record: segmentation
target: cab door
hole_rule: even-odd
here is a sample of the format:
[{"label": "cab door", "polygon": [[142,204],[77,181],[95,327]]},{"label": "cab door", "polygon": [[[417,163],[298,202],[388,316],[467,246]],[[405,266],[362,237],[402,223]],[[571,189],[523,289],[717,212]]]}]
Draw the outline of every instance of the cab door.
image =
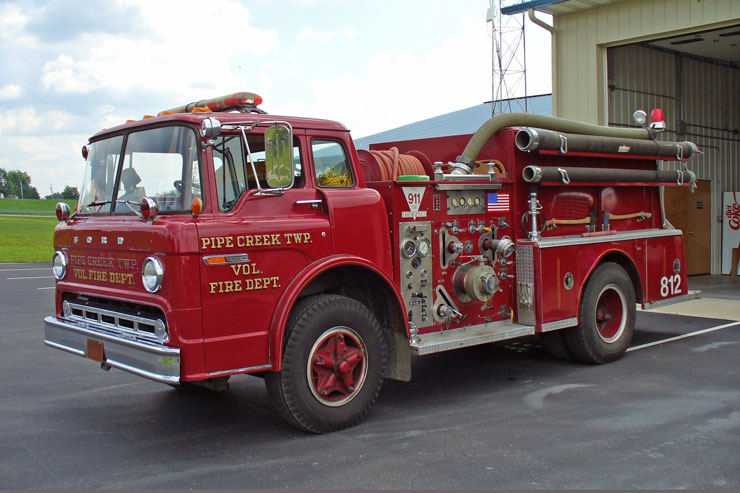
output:
[{"label": "cab door", "polygon": [[[294,186],[280,195],[256,195],[254,191],[245,193],[229,211],[231,180],[242,181],[248,186],[254,177],[250,170],[241,166],[234,150],[227,152],[226,145],[221,151],[214,147],[213,173],[220,202],[213,221],[199,225],[206,371],[209,377],[236,370],[256,370],[270,366],[269,339],[273,314],[286,287],[304,267],[316,260],[332,253],[331,229],[322,198],[302,171]],[[250,141],[251,152],[256,163],[258,181],[261,177],[259,146]],[[304,164],[301,134],[294,139],[294,155]]]}]

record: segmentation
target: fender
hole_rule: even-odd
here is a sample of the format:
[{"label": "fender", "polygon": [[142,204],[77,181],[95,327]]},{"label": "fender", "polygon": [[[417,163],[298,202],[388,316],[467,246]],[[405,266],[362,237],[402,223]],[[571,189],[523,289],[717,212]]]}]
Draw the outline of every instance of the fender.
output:
[{"label": "fender", "polygon": [[403,314],[405,335],[409,338],[408,321],[400,292],[391,280],[373,264],[367,260],[360,257],[345,255],[332,255],[318,260],[310,264],[297,274],[285,291],[279,301],[271,322],[270,341],[269,345],[270,351],[270,362],[274,371],[280,371],[282,367],[282,347],[285,330],[290,312],[300,294],[309,283],[320,274],[334,267],[349,265],[361,266],[369,269],[376,273],[391,289],[395,296],[398,307]]},{"label": "fender", "polygon": [[[587,281],[595,270],[602,262],[605,257],[612,254],[618,254],[629,261],[633,266],[637,272],[638,278],[641,288],[644,293],[645,289],[643,276],[635,263],[633,258],[622,248],[615,247],[601,253],[591,266],[584,278],[584,282],[580,285],[578,300],[578,309],[575,315],[578,319],[580,312],[580,308],[584,289]],[[626,273],[630,276],[629,272]]]}]

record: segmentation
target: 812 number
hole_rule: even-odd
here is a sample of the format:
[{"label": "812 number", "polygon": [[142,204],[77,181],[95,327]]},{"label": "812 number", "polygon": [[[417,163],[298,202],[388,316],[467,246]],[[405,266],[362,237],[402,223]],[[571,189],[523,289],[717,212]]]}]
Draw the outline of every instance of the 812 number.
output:
[{"label": "812 number", "polygon": [[676,275],[668,277],[666,276],[661,277],[660,282],[660,293],[662,297],[678,294],[681,292],[680,288],[681,282],[681,278],[679,274],[674,274]]}]

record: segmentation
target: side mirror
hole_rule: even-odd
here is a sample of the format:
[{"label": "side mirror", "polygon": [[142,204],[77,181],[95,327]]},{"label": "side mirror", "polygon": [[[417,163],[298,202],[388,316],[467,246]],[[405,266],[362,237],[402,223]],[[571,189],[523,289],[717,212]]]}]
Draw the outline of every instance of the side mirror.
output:
[{"label": "side mirror", "polygon": [[293,159],[293,141],[291,129],[283,125],[275,125],[266,129],[265,134],[265,148],[266,170],[265,177],[269,188],[289,188],[294,184]]}]

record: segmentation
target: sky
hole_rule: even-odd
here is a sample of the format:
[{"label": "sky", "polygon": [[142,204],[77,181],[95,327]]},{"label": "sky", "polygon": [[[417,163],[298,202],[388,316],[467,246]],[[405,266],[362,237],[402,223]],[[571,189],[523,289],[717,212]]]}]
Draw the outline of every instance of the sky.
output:
[{"label": "sky", "polygon": [[[0,168],[26,171],[42,197],[80,183],[84,165],[80,149],[96,131],[187,103],[244,90],[263,96],[262,108],[273,114],[324,118],[343,122],[357,138],[492,100],[492,25],[486,21],[490,0],[177,0],[0,0]],[[526,21],[528,95],[551,93],[549,32]],[[514,95],[523,95],[523,84]]]}]

